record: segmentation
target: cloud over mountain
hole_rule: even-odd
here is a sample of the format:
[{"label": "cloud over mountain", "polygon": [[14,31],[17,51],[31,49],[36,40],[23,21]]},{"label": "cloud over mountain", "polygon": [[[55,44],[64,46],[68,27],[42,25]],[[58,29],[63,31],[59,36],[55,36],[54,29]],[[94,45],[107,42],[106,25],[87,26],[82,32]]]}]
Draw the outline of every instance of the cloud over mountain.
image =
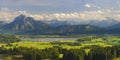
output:
[{"label": "cloud over mountain", "polygon": [[83,21],[98,20],[98,21],[103,20],[107,20],[108,17],[112,19],[118,20],[119,22],[120,18],[120,13],[119,15],[120,11],[120,10],[101,10],[87,11],[74,12],[66,13],[43,13],[39,14],[35,13],[37,14],[33,13],[30,13],[26,11],[16,11],[10,10],[7,8],[1,8],[0,11],[0,20],[7,21],[5,22],[10,22],[17,16],[21,14],[25,14],[24,15],[32,17],[37,20],[72,20]]}]

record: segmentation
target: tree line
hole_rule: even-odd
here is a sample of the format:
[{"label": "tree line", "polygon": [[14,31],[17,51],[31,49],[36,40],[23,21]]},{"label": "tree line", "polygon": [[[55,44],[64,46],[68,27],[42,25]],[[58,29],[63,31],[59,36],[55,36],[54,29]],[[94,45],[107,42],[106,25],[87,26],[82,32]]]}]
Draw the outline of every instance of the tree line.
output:
[{"label": "tree line", "polygon": [[12,35],[1,35],[0,33],[0,43],[8,43],[6,44],[17,42],[21,41],[18,36]]},{"label": "tree line", "polygon": [[[0,54],[16,55],[24,56],[22,57],[26,60],[41,60],[45,59],[56,60],[54,59],[61,60],[112,60],[116,58],[120,57],[120,45],[116,45],[112,47],[99,47],[91,48],[90,52],[87,54],[86,53],[84,48],[78,49],[69,49],[69,50],[61,48],[49,48],[43,49],[31,48],[33,47],[29,48],[23,47],[19,47],[7,49],[3,47],[0,48]],[[63,54],[63,57],[61,58],[59,58],[60,53],[61,54]]]}]

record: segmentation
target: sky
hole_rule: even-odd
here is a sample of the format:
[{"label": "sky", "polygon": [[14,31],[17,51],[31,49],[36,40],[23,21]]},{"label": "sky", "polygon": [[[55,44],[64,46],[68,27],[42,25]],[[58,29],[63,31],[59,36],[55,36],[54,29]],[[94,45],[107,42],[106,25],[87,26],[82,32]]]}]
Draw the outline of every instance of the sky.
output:
[{"label": "sky", "polygon": [[8,22],[14,20],[15,17],[21,14],[26,14],[24,15],[33,17],[37,20],[54,20],[52,19],[61,20],[80,20],[78,21],[85,20],[85,21],[92,20],[106,20],[108,17],[112,19],[119,20],[120,20],[120,0],[0,0],[0,20],[2,20]]}]

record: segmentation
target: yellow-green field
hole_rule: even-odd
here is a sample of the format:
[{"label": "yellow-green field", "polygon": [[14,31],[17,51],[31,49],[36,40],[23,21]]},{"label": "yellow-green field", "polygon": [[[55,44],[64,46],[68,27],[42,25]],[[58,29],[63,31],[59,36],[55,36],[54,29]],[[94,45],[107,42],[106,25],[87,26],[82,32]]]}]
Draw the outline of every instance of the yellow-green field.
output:
[{"label": "yellow-green field", "polygon": [[[60,47],[68,49],[79,49],[85,47],[96,46],[107,47],[109,47],[107,46],[112,47],[112,45],[119,44],[120,40],[120,37],[116,37],[110,36],[107,37],[105,41],[103,38],[105,37],[100,38],[102,37],[92,38],[92,36],[87,36],[83,37],[77,37],[78,39],[81,38],[86,38],[84,39],[89,38],[88,40],[85,40],[81,42],[82,41],[72,40],[67,40],[55,41],[51,41],[55,43],[53,44],[50,42],[49,41],[47,42],[41,41],[43,42],[38,41],[40,42],[36,41],[32,42],[34,41],[22,40],[21,42],[17,42],[13,43],[10,45],[2,43],[1,42],[0,46],[8,48],[19,47],[28,47],[29,48],[34,47],[39,49],[43,49],[56,47]],[[75,44],[73,43],[78,43],[81,45],[68,45],[71,44]],[[90,49],[86,48],[86,52],[89,52],[89,50]],[[89,40],[90,39],[92,40]],[[60,43],[62,44],[59,44]]]},{"label": "yellow-green field", "polygon": [[[101,47],[111,47],[116,44],[119,44],[120,42],[120,37],[108,37],[104,39],[104,37],[98,37],[87,36],[83,37],[79,37],[78,40],[54,40],[53,38],[53,41],[48,40],[47,42],[43,41],[39,41],[31,40],[32,41],[28,40],[22,40],[18,42],[10,43],[2,43],[1,42],[0,47],[4,47],[8,49],[11,48],[20,47],[24,47],[31,48],[32,47],[40,49],[53,48],[64,48],[69,50],[70,49],[79,49],[84,48],[85,53],[88,54],[91,50],[92,48],[100,46]],[[59,58],[63,58],[63,54],[59,54]],[[116,58],[118,59],[113,59],[115,60],[119,60],[120,58]]]},{"label": "yellow-green field", "polygon": [[[29,47],[27,48],[34,47],[39,49],[52,48],[55,46],[59,46],[63,48],[70,49],[79,49],[86,46],[90,46],[95,45],[105,47],[110,46],[111,47],[113,45],[109,45],[107,44],[102,42],[90,43],[81,43],[81,45],[77,46],[72,46],[65,44],[60,45],[58,44],[52,44],[49,42],[35,42],[27,41],[24,41],[20,42],[12,43],[12,45],[11,46],[7,46],[7,44],[0,44],[0,46],[5,46],[6,48],[19,47]],[[74,43],[74,41],[70,41],[68,42]],[[63,40],[62,42],[64,42]]]}]

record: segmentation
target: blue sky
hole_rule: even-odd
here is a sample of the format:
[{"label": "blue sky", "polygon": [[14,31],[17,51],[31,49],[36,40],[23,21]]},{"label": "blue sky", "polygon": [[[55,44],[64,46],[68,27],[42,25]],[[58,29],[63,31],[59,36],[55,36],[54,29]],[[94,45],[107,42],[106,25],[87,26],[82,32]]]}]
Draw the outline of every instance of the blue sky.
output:
[{"label": "blue sky", "polygon": [[61,20],[72,20],[83,21],[96,20],[100,21],[98,20],[107,20],[108,17],[112,19],[119,20],[120,22],[120,0],[0,0],[0,20],[5,21],[10,21],[14,20],[15,17],[21,14],[21,13],[34,18],[37,20],[54,20],[52,19]]},{"label": "blue sky", "polygon": [[[48,13],[55,12],[74,12],[81,11],[90,10],[94,10],[98,9],[97,7],[100,7],[102,9],[120,9],[120,0],[0,0],[0,6],[1,8],[6,7],[13,10],[24,10],[28,11],[32,13],[41,13],[50,12]],[[85,7],[85,4],[91,4],[95,6],[97,6],[95,7],[89,8]]]}]

